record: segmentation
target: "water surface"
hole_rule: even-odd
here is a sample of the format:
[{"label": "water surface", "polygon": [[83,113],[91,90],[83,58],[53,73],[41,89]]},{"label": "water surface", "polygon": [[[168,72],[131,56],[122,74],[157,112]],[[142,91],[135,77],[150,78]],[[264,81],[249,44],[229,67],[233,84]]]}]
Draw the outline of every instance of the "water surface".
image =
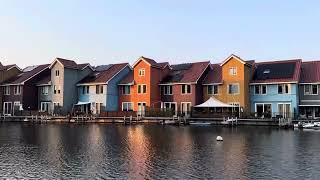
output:
[{"label": "water surface", "polygon": [[[36,124],[0,123],[0,178],[50,178],[83,179],[98,178],[105,179],[235,179],[315,179],[320,178],[320,145],[319,141],[320,131],[304,131],[280,130],[276,128],[258,127],[248,127],[226,128],[214,126],[188,126],[184,127],[149,125],[128,126],[105,124]],[[224,142],[216,142],[217,135],[223,136]]]}]

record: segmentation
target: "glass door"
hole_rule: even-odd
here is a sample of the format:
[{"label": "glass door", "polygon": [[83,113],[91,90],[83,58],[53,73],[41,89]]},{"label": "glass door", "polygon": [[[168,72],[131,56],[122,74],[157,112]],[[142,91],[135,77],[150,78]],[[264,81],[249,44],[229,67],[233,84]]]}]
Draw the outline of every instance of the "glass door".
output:
[{"label": "glass door", "polygon": [[142,102],[138,103],[138,115],[143,116],[145,116],[145,111],[146,103]]},{"label": "glass door", "polygon": [[188,117],[189,115],[190,117],[191,107],[191,102],[184,102],[182,103],[181,104],[181,110],[183,115]]},{"label": "glass door", "polygon": [[282,104],[278,104],[278,109],[279,115],[280,115],[284,118],[291,118],[291,104],[285,103],[280,103]]},{"label": "glass door", "polygon": [[12,102],[4,102],[3,112],[4,110],[3,114],[6,115],[11,115],[12,113]]}]

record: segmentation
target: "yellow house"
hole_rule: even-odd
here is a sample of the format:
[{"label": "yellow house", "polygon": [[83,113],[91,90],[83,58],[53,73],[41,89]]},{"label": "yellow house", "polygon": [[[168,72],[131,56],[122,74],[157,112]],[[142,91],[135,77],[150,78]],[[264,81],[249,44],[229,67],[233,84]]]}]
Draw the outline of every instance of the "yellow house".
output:
[{"label": "yellow house", "polygon": [[208,99],[212,96],[221,101],[225,103],[240,106],[243,112],[250,112],[250,106],[249,83],[252,76],[253,69],[253,65],[254,61],[245,61],[236,55],[232,54],[220,64],[211,64],[211,70],[205,79],[203,84],[204,90],[204,100]]}]

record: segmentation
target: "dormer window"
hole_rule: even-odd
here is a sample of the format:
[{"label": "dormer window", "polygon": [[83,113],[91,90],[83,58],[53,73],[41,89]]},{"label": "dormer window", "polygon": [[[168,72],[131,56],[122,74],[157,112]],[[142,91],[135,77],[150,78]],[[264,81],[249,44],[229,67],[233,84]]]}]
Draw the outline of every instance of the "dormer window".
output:
[{"label": "dormer window", "polygon": [[229,74],[233,76],[237,75],[237,68],[235,67],[230,67],[229,70]]},{"label": "dormer window", "polygon": [[145,76],[145,70],[146,69],[143,68],[139,69],[139,76]]}]

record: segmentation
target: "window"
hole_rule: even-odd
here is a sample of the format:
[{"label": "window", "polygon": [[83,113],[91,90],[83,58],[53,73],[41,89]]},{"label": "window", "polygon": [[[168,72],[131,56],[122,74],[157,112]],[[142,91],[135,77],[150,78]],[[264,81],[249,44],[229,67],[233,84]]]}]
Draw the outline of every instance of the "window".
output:
[{"label": "window", "polygon": [[103,85],[96,85],[96,94],[103,94],[104,89]]},{"label": "window", "polygon": [[89,94],[89,91],[90,87],[88,86],[83,86],[82,89],[82,94]]},{"label": "window", "polygon": [[139,69],[139,76],[145,76],[145,69],[143,68],[141,69]]},{"label": "window", "polygon": [[260,95],[258,94],[266,95],[267,93],[267,86],[265,85],[256,85],[255,84],[254,89],[255,94]]},{"label": "window", "polygon": [[229,70],[229,74],[232,75],[237,75],[237,68],[235,67],[231,67]]},{"label": "window", "polygon": [[49,110],[49,108],[50,102],[41,102],[41,104],[40,111],[43,112],[48,112]]},{"label": "window", "polygon": [[21,93],[21,86],[14,86],[14,95],[20,95]]},{"label": "window", "polygon": [[172,95],[172,86],[170,85],[165,85],[167,86],[162,86],[162,94],[165,95]]},{"label": "window", "polygon": [[126,85],[122,87],[122,94],[125,95],[130,95],[130,90],[131,86],[127,85]]},{"label": "window", "polygon": [[56,76],[58,77],[60,74],[59,70],[56,70],[55,73]]},{"label": "window", "polygon": [[10,95],[10,86],[6,86],[3,88],[4,94],[5,95]]},{"label": "window", "polygon": [[218,94],[218,85],[210,85],[206,88],[208,88],[208,94],[210,95],[214,95]]},{"label": "window", "polygon": [[304,85],[304,94],[307,95],[317,95],[318,93],[318,85],[313,85],[307,84],[309,85]]},{"label": "window", "polygon": [[138,85],[138,94],[145,94],[146,93],[147,87],[146,85]]},{"label": "window", "polygon": [[49,86],[43,86],[42,85],[41,90],[42,95],[48,95],[49,91]]},{"label": "window", "polygon": [[229,84],[228,87],[228,94],[239,94],[239,84]]},{"label": "window", "polygon": [[20,109],[21,106],[22,108],[22,103],[21,105],[20,101],[16,101],[15,100],[14,105],[13,107],[14,111],[19,111]]},{"label": "window", "polygon": [[133,103],[131,102],[123,102],[122,105],[122,111],[133,111]]},{"label": "window", "polygon": [[190,84],[186,84],[181,86],[182,88],[182,94],[191,94],[191,85]]},{"label": "window", "polygon": [[54,94],[60,94],[61,90],[60,92],[60,86],[58,86],[54,85]]},{"label": "window", "polygon": [[290,86],[289,84],[279,84],[278,87],[278,94],[289,94],[289,90]]}]

